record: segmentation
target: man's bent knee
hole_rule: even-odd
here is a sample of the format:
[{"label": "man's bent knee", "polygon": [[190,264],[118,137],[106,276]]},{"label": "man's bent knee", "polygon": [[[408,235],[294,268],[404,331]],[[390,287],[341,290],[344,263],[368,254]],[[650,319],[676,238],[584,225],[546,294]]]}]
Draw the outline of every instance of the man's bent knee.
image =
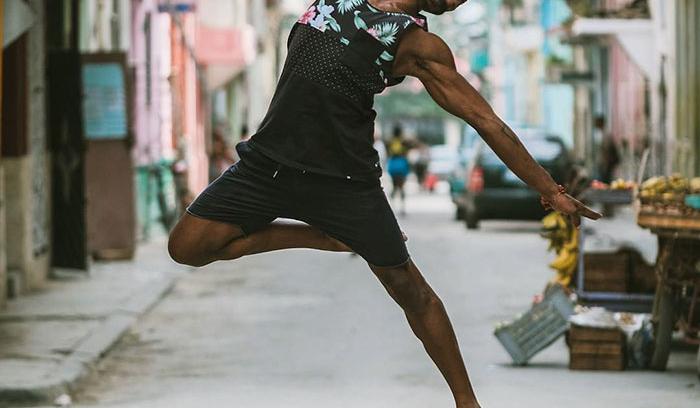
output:
[{"label": "man's bent knee", "polygon": [[373,268],[378,277],[394,300],[408,313],[422,313],[437,304],[440,304],[440,300],[427,283],[414,265],[410,262],[401,266],[389,268]]},{"label": "man's bent knee", "polygon": [[168,242],[168,251],[171,258],[176,262],[180,264],[197,267],[201,267],[209,263],[208,260],[204,259],[201,254],[199,254],[176,233],[174,232],[170,234]]},{"label": "man's bent knee", "polygon": [[218,259],[219,252],[234,239],[243,235],[242,231],[239,226],[207,220],[185,214],[171,232],[168,244],[168,250],[172,259],[178,263],[198,267],[208,264]]}]

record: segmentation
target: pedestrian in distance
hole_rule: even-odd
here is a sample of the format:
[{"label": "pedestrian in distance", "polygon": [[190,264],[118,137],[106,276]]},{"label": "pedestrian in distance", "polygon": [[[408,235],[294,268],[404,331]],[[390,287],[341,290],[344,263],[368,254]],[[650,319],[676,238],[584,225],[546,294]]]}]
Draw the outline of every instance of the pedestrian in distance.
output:
[{"label": "pedestrian in distance", "polygon": [[594,131],[598,133],[596,136],[599,140],[599,147],[597,164],[599,180],[609,185],[613,181],[615,172],[620,162],[620,157],[619,150],[611,134],[606,131],[606,118],[602,115],[598,115],[594,121]]},{"label": "pedestrian in distance", "polygon": [[[619,150],[616,143],[611,134],[606,131],[606,118],[602,115],[598,115],[594,121],[594,141],[596,138],[599,144],[597,162],[596,162],[599,180],[609,185],[613,181],[615,173],[621,161]],[[603,204],[602,213],[607,217],[614,217],[615,206],[607,203]]]},{"label": "pedestrian in distance", "polygon": [[219,176],[222,172],[227,170],[236,160],[232,150],[224,135],[224,132],[218,128],[212,132],[212,145],[209,157],[209,181],[213,180]]},{"label": "pedestrian in distance", "polygon": [[393,131],[391,140],[389,141],[387,149],[388,154],[387,171],[391,177],[392,185],[390,196],[393,201],[398,194],[400,201],[400,215],[406,215],[406,196],[404,187],[407,178],[410,173],[410,166],[407,155],[408,155],[409,147],[403,136],[403,132],[401,126],[396,126]]},{"label": "pedestrian in distance", "polygon": [[[409,256],[400,228],[379,182],[381,168],[376,150],[372,149],[375,113],[372,108],[375,95],[409,75],[421,81],[434,100],[443,108],[471,125],[517,176],[541,194],[544,203],[569,216],[577,226],[581,216],[596,218],[600,216],[567,194],[531,156],[512,130],[505,124],[472,86],[456,70],[453,55],[443,40],[429,32],[422,12],[440,14],[457,9],[466,0],[316,0],[297,21],[289,36],[286,62],[267,114],[256,134],[236,147],[242,159],[213,182],[189,207],[170,235],[168,246],[171,257],[177,262],[199,267],[220,260],[233,260],[243,256],[290,248],[303,248],[356,253],[362,257],[390,295],[404,311],[408,323],[447,382],[458,408],[479,407],[451,324],[442,302]],[[278,218],[292,218],[304,223],[272,222]]]},{"label": "pedestrian in distance", "polygon": [[426,179],[427,173],[430,162],[430,150],[429,146],[424,143],[419,142],[412,151],[415,156],[415,160],[413,164],[413,171],[415,175],[420,188],[424,190]]},{"label": "pedestrian in distance", "polygon": [[374,142],[373,147],[377,152],[379,160],[380,165],[383,169],[386,164],[388,157],[388,153],[384,141],[383,141],[380,133],[375,132],[374,137]]}]

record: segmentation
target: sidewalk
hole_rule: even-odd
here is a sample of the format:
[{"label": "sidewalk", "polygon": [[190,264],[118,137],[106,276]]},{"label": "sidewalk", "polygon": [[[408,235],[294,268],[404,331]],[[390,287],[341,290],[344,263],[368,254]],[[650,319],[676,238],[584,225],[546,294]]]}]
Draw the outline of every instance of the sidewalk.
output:
[{"label": "sidewalk", "polygon": [[139,246],[134,261],[98,262],[93,264],[89,275],[51,280],[43,291],[21,297],[10,302],[5,310],[0,311],[0,408],[9,404],[32,404],[51,403],[59,395],[70,392],[89,374],[92,367],[129,329],[138,318],[147,311],[172,288],[176,278],[187,269],[173,263],[168,257],[165,242],[161,239]]}]

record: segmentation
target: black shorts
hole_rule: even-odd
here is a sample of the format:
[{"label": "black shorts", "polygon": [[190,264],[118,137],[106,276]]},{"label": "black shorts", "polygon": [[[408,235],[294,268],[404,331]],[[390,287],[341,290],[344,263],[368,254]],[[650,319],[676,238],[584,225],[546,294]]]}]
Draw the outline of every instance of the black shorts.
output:
[{"label": "black shorts", "polygon": [[238,225],[248,235],[260,230],[277,218],[295,219],[315,227],[348,246],[373,266],[384,267],[401,265],[408,261],[409,255],[400,228],[379,182],[351,180],[315,174],[281,165],[242,142],[236,146],[241,160],[226,171],[207,187],[187,209],[188,213],[205,219]]}]

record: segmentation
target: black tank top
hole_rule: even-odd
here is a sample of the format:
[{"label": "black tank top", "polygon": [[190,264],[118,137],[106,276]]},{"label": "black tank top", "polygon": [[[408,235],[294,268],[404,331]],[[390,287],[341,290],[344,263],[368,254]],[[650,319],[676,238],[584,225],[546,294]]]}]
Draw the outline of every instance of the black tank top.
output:
[{"label": "black tank top", "polygon": [[425,17],[417,18],[407,14],[386,12],[376,9],[366,0],[317,0],[298,20],[289,37],[287,58],[272,102],[259,130],[249,142],[252,147],[282,164],[312,172],[351,179],[376,180],[381,174],[378,155],[373,147],[374,123],[376,113],[373,109],[374,95],[380,93],[387,87],[400,83],[404,79],[395,77],[392,72],[393,60],[402,35],[414,25],[427,30]]}]

